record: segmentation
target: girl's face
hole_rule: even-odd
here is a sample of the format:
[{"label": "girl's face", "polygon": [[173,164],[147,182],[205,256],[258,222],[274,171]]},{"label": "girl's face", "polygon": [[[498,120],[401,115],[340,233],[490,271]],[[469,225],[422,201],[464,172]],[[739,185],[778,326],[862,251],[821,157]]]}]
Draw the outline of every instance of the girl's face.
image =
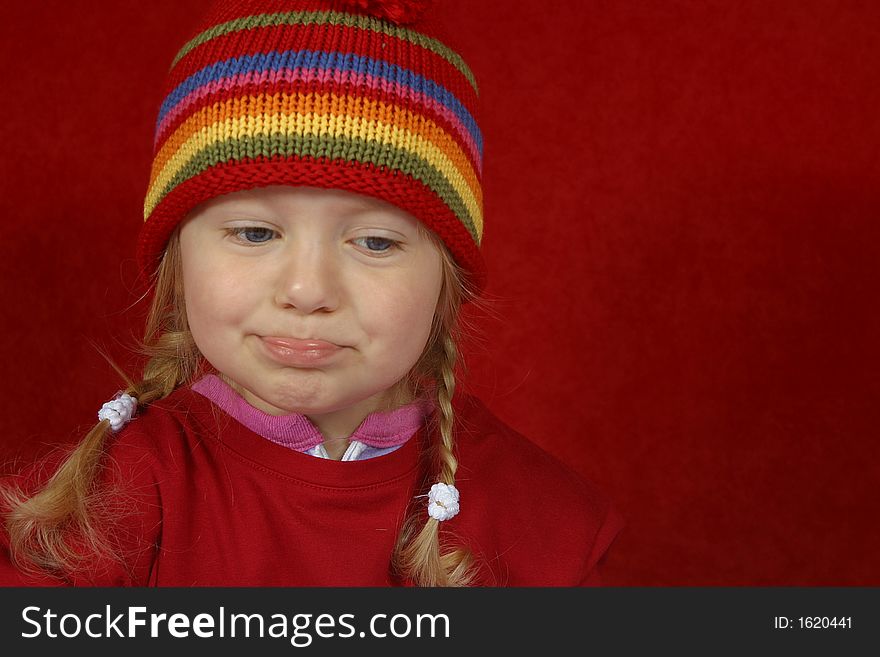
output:
[{"label": "girl's face", "polygon": [[275,186],[225,195],[197,206],[181,225],[180,240],[187,319],[195,342],[204,357],[254,406],[275,415],[297,412],[308,415],[324,433],[349,434],[366,415],[379,407],[387,391],[410,371],[426,347],[442,283],[441,255],[413,217],[385,202],[343,191]]}]

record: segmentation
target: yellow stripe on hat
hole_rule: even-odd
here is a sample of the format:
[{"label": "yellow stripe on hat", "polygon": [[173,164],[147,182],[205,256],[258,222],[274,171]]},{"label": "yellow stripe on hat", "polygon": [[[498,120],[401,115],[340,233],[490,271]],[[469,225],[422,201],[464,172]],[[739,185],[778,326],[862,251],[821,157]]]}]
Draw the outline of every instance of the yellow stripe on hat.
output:
[{"label": "yellow stripe on hat", "polygon": [[[208,107],[178,128],[163,146],[154,163],[151,182],[145,203],[146,218],[168,192],[167,188],[197,153],[228,140],[285,135],[294,137],[323,136],[363,140],[379,150],[384,146],[400,149],[424,160],[444,177],[461,199],[478,235],[482,234],[482,191],[474,171],[463,151],[449,135],[434,123],[403,108],[355,97],[301,95],[238,98]],[[345,160],[358,161],[363,159],[360,153],[339,153]],[[250,157],[247,152],[237,157]]]}]

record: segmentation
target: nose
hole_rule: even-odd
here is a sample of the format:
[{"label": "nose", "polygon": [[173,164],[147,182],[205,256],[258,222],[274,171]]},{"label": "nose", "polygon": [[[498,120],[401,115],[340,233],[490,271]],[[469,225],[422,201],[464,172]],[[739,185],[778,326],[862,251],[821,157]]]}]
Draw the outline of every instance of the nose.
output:
[{"label": "nose", "polygon": [[304,314],[319,312],[332,312],[339,307],[339,268],[331,248],[316,240],[292,243],[285,253],[281,262],[275,298],[276,304],[284,308],[295,309]]}]

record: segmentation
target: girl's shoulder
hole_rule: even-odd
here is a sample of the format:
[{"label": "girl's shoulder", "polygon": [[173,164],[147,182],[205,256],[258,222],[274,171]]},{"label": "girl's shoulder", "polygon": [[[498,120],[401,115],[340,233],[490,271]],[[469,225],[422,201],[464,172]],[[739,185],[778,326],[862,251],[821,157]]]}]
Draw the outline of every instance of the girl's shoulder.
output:
[{"label": "girl's shoulder", "polygon": [[[153,456],[162,452],[168,443],[179,442],[186,433],[190,424],[186,408],[191,392],[184,388],[180,388],[168,397],[141,408],[119,431],[108,430],[103,439],[103,450],[107,457],[101,472],[107,478],[113,478],[113,473],[119,470],[119,465],[126,465],[125,471],[142,470],[153,461]],[[5,486],[32,493],[45,485],[65,462],[78,445],[64,443],[57,446],[35,460],[5,465],[2,475],[2,482]]]},{"label": "girl's shoulder", "polygon": [[592,498],[602,497],[597,487],[566,464],[496,416],[477,396],[463,394],[456,409],[456,421],[459,427],[458,441],[462,453],[480,461],[482,468],[485,460],[495,464],[500,476],[503,471],[510,478],[526,476],[530,482],[550,484],[570,490],[572,494]]},{"label": "girl's shoulder", "polygon": [[168,396],[143,407],[138,407],[137,412],[122,429],[108,436],[105,446],[105,481],[120,490],[155,491],[160,484],[176,480],[181,471],[191,466],[192,455],[204,445],[206,436],[210,435],[212,415],[210,406],[205,399],[187,387],[181,387]]},{"label": "girl's shoulder", "polygon": [[183,446],[190,442],[193,436],[209,431],[217,424],[217,413],[208,400],[192,390],[190,386],[181,386],[168,396],[153,402],[146,407],[140,408],[124,428],[114,435],[112,446],[116,448],[138,448],[165,451],[170,447]]},{"label": "girl's shoulder", "polygon": [[[556,582],[569,585],[598,583],[598,565],[626,523],[606,494],[595,484],[499,418],[478,397],[462,395],[456,406],[458,461],[456,484],[461,493],[462,509],[466,503],[480,533],[501,541],[506,560],[511,564],[519,557],[526,564],[539,552],[553,547],[557,569],[552,577],[543,570],[534,583]],[[511,576],[518,572],[511,566]]]}]

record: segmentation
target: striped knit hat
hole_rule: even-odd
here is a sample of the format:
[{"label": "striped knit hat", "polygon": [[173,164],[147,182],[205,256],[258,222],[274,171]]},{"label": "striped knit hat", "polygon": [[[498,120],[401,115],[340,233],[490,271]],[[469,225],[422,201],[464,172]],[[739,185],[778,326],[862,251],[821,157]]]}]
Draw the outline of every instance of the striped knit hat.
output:
[{"label": "striped knit hat", "polygon": [[442,42],[428,0],[222,0],[215,2],[193,38],[184,45],[172,64],[156,127],[153,162],[137,258],[144,277],[152,278],[171,232],[194,206],[217,195],[274,184],[341,189],[385,200],[416,217],[440,237],[479,290],[486,276],[479,248],[482,235],[482,138],[476,119],[478,92],[474,77],[462,58]]}]

